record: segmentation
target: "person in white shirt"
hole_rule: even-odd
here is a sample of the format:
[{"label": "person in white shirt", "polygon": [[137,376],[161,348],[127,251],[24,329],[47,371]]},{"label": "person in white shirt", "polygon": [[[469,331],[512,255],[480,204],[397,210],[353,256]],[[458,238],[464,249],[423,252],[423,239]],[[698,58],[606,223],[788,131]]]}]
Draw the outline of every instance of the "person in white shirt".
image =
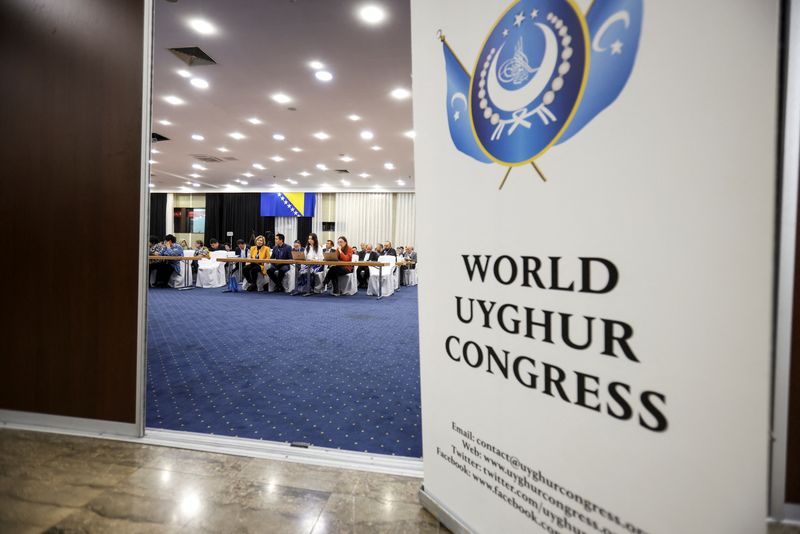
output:
[{"label": "person in white shirt", "polygon": [[[314,289],[318,278],[316,273],[321,272],[324,267],[320,265],[301,265],[299,277],[295,290],[292,294],[296,295],[302,292],[304,297],[319,292]],[[323,250],[315,233],[311,233],[308,237],[305,255],[306,260],[315,261],[324,261]]]}]

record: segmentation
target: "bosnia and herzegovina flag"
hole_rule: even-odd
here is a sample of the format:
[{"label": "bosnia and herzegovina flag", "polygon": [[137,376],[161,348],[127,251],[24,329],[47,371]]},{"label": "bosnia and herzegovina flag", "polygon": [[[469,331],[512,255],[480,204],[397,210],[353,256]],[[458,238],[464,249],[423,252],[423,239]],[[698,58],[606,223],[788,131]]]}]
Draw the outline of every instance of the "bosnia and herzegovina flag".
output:
[{"label": "bosnia and herzegovina flag", "polygon": [[260,216],[313,217],[315,213],[316,197],[316,193],[295,193],[268,192],[261,193],[260,206]]},{"label": "bosnia and herzegovina flag", "polygon": [[458,150],[484,163],[491,163],[491,159],[487,157],[478,145],[472,129],[468,105],[470,82],[470,76],[453,53],[446,41],[442,40],[443,44],[446,68],[448,121],[451,137]]},{"label": "bosnia and herzegovina flag", "polygon": [[643,0],[595,0],[586,15],[591,45],[590,68],[583,98],[567,129],[558,140],[557,144],[565,142],[577,133],[601,112],[615,101],[624,88],[632,72],[636,58],[640,39],[643,16]]}]

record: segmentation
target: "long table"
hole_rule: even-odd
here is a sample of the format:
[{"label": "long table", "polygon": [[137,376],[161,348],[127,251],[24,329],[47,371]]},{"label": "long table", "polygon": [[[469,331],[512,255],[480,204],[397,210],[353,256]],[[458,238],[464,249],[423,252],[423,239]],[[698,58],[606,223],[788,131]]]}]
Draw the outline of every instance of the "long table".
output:
[{"label": "long table", "polygon": [[[156,261],[176,261],[193,262],[205,258],[205,256],[194,256],[190,257],[184,256],[151,255],[150,255],[149,255],[147,260]],[[184,278],[184,283],[183,287],[177,288],[179,291],[195,289],[189,282],[190,278],[188,275],[191,271],[190,265],[186,265],[183,267],[189,270],[183,272]]]},{"label": "long table", "polygon": [[[330,267],[335,266],[345,266],[360,267],[364,266],[371,267],[377,267],[379,271],[379,288],[377,300],[383,299],[382,290],[382,268],[385,266],[391,266],[393,263],[376,261],[352,261],[348,262],[338,261],[314,260],[289,260],[267,259],[257,259],[249,258],[233,257],[231,258],[217,258],[217,261],[224,263],[248,263],[261,264],[294,265],[296,268],[296,275],[301,265]],[[405,261],[401,262],[397,262],[393,265],[401,266],[415,263],[416,262]]]}]

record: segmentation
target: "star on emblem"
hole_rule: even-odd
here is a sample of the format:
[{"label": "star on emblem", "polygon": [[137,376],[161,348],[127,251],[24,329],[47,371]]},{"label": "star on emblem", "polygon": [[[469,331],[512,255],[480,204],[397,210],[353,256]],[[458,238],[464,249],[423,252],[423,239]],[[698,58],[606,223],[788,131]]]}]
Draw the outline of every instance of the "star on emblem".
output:
[{"label": "star on emblem", "polygon": [[455,121],[458,121],[460,118],[460,111],[455,111],[453,115]]},{"label": "star on emblem", "polygon": [[504,29],[502,33],[503,37],[507,37],[509,33],[509,31],[508,29]]},{"label": "star on emblem", "polygon": [[538,15],[538,10],[536,9],[534,9],[530,14],[531,19],[535,19]]},{"label": "star on emblem", "polygon": [[515,14],[515,19],[514,26],[520,27],[524,20],[525,20],[525,16],[523,12],[521,10],[516,16]]},{"label": "star on emblem", "polygon": [[618,39],[610,45],[612,51],[611,54],[614,55],[621,54],[623,45],[623,43]]}]

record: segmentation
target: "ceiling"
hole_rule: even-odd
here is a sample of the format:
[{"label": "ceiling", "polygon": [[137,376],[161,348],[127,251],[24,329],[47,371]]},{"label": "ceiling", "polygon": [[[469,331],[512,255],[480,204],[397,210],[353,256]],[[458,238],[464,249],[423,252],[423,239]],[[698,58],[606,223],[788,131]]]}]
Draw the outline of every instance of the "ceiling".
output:
[{"label": "ceiling", "polygon": [[[152,131],[170,139],[152,143],[151,191],[217,192],[244,191],[413,191],[412,98],[396,99],[389,93],[398,88],[411,89],[411,57],[409,0],[399,0],[155,0]],[[218,64],[189,66],[167,49],[197,46]],[[370,26],[357,15],[367,3],[385,9],[385,22]],[[329,83],[318,80],[310,62],[319,60],[334,77]],[[206,35],[193,29],[192,22],[199,20],[210,23],[216,31]],[[196,159],[195,154],[236,160],[205,163]],[[279,104],[270,97],[278,92],[290,96],[291,102]],[[183,99],[183,105],[173,105],[164,100],[171,95]],[[207,81],[208,88],[195,88],[193,78]],[[361,139],[364,129],[375,134],[372,140]],[[321,141],[312,135],[323,131],[331,137]],[[246,137],[236,141],[230,134],[239,132]],[[247,121],[254,117],[263,122],[257,126]],[[358,122],[348,119],[351,113],[362,117]],[[272,138],[277,133],[286,137],[282,141]],[[188,71],[189,78],[181,77],[179,70]],[[386,169],[385,163],[394,163],[395,169]],[[350,174],[339,174],[337,169],[347,169]],[[193,140],[192,135],[201,135],[204,140]],[[344,155],[353,161],[341,161]]]}]

